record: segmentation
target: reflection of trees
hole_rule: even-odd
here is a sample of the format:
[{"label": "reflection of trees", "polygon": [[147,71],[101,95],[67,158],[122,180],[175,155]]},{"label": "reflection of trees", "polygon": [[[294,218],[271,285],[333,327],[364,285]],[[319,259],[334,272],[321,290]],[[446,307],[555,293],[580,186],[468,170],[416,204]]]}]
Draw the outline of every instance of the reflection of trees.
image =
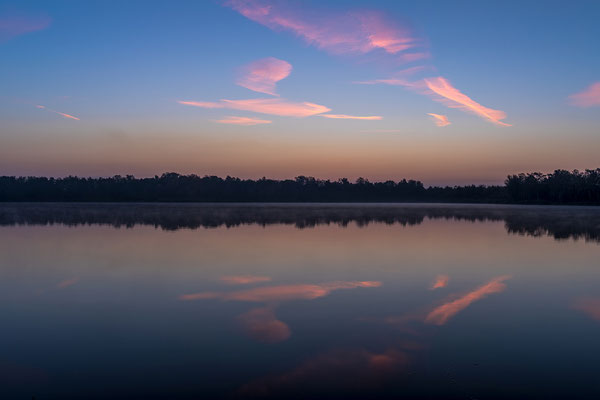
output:
[{"label": "reflection of trees", "polygon": [[132,227],[136,225],[150,225],[167,230],[222,227],[233,227],[248,224],[268,225],[275,224],[288,224],[303,228],[334,224],[344,227],[352,223],[362,227],[372,223],[397,224],[408,226],[420,224],[426,219],[440,219],[474,221],[504,221],[507,233],[534,236],[551,236],[557,239],[582,239],[600,242],[600,210],[590,207],[492,206],[487,205],[383,204],[267,204],[203,204],[197,203],[138,203],[134,204],[98,203],[0,203],[0,225],[40,225],[61,224],[70,226],[100,224],[118,227]]}]

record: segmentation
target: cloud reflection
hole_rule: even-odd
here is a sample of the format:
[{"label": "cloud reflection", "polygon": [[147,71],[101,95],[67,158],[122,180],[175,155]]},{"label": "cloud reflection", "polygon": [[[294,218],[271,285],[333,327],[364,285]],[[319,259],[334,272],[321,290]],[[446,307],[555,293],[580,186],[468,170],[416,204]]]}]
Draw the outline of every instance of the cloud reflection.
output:
[{"label": "cloud reflection", "polygon": [[239,275],[235,276],[223,276],[219,279],[223,282],[232,285],[240,285],[256,283],[265,282],[271,281],[271,278],[267,276],[240,275]]},{"label": "cloud reflection", "polygon": [[511,277],[509,276],[501,276],[491,280],[491,281],[459,298],[441,305],[437,307],[425,317],[425,322],[428,323],[438,325],[443,325],[455,315],[467,307],[472,303],[485,297],[490,294],[502,292],[507,287],[503,282]]},{"label": "cloud reflection", "polygon": [[577,300],[574,304],[574,308],[585,313],[591,318],[600,321],[600,298],[588,297],[582,298]]},{"label": "cloud reflection", "polygon": [[257,379],[242,386],[237,394],[243,397],[248,396],[286,398],[298,398],[300,393],[302,398],[322,398],[324,387],[329,392],[363,391],[374,388],[391,379],[397,379],[399,373],[405,370],[409,363],[410,357],[408,353],[398,348],[392,348],[379,352],[375,352],[359,348],[336,349],[307,359],[296,367],[286,372]]},{"label": "cloud reflection", "polygon": [[231,292],[205,292],[181,295],[178,299],[186,301],[201,299],[219,299],[228,301],[232,300],[239,301],[268,303],[303,299],[308,300],[314,299],[325,296],[338,289],[350,289],[360,287],[377,287],[381,285],[381,282],[375,281],[338,281],[322,284],[297,284],[287,285],[267,286]]},{"label": "cloud reflection", "polygon": [[[230,292],[205,292],[181,295],[179,299],[183,301],[206,299],[219,299],[225,301],[236,301],[266,303],[266,307],[254,308],[236,318],[248,336],[266,343],[277,343],[287,339],[292,335],[289,326],[275,317],[275,309],[278,304],[285,301],[300,300],[310,300],[326,296],[335,290],[344,289],[351,289],[361,287],[378,287],[382,283],[377,281],[337,281],[321,284],[301,284],[266,286]],[[244,284],[256,282],[256,278],[271,279],[264,277],[224,277],[226,282],[240,283]]]},{"label": "cloud reflection", "polygon": [[56,286],[58,289],[62,289],[73,285],[77,283],[79,279],[77,278],[73,278],[71,279],[65,280],[58,283]]},{"label": "cloud reflection", "polygon": [[267,343],[277,343],[288,339],[291,335],[291,331],[288,325],[282,321],[278,320],[275,315],[273,307],[262,307],[260,308],[255,308],[237,317],[237,319],[241,324],[247,335],[256,340]]},{"label": "cloud reflection", "polygon": [[448,284],[449,278],[447,275],[438,275],[432,285],[430,289],[433,290],[444,287]]}]

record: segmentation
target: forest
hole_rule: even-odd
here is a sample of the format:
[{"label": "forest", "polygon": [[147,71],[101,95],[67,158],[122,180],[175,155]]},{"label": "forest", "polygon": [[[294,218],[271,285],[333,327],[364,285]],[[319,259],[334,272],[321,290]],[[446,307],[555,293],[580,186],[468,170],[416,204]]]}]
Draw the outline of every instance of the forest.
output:
[{"label": "forest", "polygon": [[181,175],[177,173],[167,173],[149,178],[136,178],[132,175],[103,178],[87,178],[71,176],[61,178],[0,176],[0,201],[5,202],[418,202],[481,203],[550,204],[570,204],[593,205],[600,204],[600,168],[577,171],[556,170],[549,174],[534,172],[508,176],[503,185],[426,186],[420,181],[403,179],[396,181],[372,182],[362,177],[351,183],[346,177],[332,181],[303,176],[299,176],[294,179],[278,180],[263,178],[255,180],[230,177],[223,178],[215,176]]}]

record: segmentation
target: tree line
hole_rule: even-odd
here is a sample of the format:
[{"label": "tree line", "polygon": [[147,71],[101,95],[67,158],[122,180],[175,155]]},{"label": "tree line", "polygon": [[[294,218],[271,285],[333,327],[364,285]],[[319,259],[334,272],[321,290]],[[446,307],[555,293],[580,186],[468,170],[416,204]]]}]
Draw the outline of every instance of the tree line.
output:
[{"label": "tree line", "polygon": [[303,176],[299,176],[294,179],[278,180],[262,178],[258,180],[211,176],[186,175],[167,173],[149,178],[136,178],[132,175],[103,178],[84,178],[72,176],[61,178],[0,176],[0,201],[7,202],[35,201],[78,202],[438,202],[499,203],[564,204],[600,204],[600,168],[594,170],[574,171],[557,170],[550,174],[532,173],[507,176],[504,186],[498,185],[435,186],[425,187],[421,181],[403,179],[399,181],[372,182],[360,177],[354,183],[345,178],[332,181]]}]

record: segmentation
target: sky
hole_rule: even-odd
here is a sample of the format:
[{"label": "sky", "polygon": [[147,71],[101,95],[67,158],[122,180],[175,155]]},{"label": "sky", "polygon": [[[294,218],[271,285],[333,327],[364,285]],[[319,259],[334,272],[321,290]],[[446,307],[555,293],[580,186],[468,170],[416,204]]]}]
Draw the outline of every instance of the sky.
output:
[{"label": "sky", "polygon": [[251,178],[292,178],[301,174],[326,179],[365,177],[371,181],[417,179],[428,185],[499,184],[512,173],[600,167],[600,2],[592,1],[346,1],[205,0],[201,1],[0,1],[0,175],[37,176],[110,176],[118,174],[145,177],[171,172]]}]

